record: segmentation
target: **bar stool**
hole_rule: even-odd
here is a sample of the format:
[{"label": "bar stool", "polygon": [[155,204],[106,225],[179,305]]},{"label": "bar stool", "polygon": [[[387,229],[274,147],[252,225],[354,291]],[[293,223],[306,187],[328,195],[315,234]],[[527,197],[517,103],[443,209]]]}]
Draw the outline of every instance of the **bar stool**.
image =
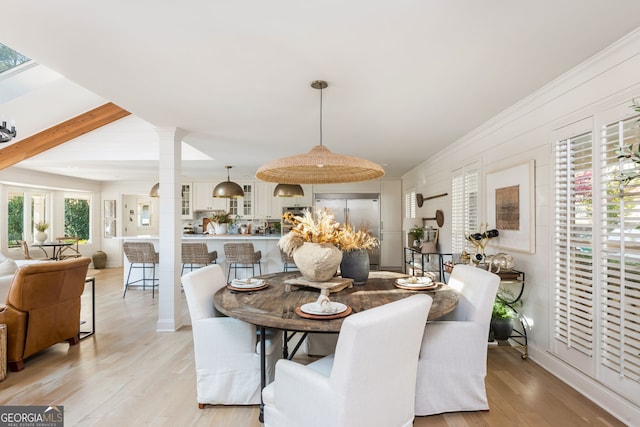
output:
[{"label": "bar stool", "polygon": [[224,245],[224,250],[226,261],[229,263],[227,279],[229,283],[231,269],[233,265],[234,271],[234,276],[237,277],[237,268],[243,268],[245,269],[252,268],[252,275],[255,275],[255,264],[259,265],[259,273],[261,274],[261,251],[254,251],[254,247],[252,243],[248,242],[235,243],[227,242]]},{"label": "bar stool", "polygon": [[194,268],[194,264],[203,266],[217,263],[217,251],[209,252],[206,242],[182,242],[182,251],[181,258],[182,264],[181,275],[183,275],[185,267],[188,263],[191,272]]},{"label": "bar stool", "polygon": [[[124,252],[130,264],[127,280],[123,294],[123,299],[125,296],[129,285],[135,283],[142,281],[143,285],[143,292],[145,289],[147,280],[152,280],[151,281],[152,291],[152,299],[155,295],[155,287],[158,286],[156,277],[155,276],[155,267],[159,262],[159,255],[151,242],[123,242],[123,248]],[[134,268],[141,268],[143,271],[143,278],[132,282],[130,280],[131,270]],[[146,268],[152,268],[152,279],[147,279],[146,274]]]},{"label": "bar stool", "polygon": [[281,259],[283,263],[283,271],[286,272],[292,270],[297,270],[297,267],[293,258],[293,256],[289,255],[283,251],[281,249],[280,251]]}]

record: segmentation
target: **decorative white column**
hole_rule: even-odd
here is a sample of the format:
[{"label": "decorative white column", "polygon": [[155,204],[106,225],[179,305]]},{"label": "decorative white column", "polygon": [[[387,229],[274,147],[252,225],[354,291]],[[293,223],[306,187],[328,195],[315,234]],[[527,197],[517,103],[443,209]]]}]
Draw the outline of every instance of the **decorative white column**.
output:
[{"label": "decorative white column", "polygon": [[182,325],[183,316],[181,312],[180,293],[181,241],[182,234],[181,217],[181,145],[182,139],[186,133],[180,128],[155,128],[159,136],[159,180],[161,196],[159,202],[159,219],[160,223],[159,234],[159,255],[160,259],[158,276],[159,280],[159,297],[157,331],[177,331]]}]

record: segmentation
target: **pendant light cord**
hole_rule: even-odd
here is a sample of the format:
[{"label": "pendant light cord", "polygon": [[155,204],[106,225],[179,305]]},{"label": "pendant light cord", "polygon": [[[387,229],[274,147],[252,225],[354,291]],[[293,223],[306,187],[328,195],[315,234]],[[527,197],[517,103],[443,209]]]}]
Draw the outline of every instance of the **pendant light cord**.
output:
[{"label": "pendant light cord", "polygon": [[320,118],[319,122],[320,126],[320,146],[323,146],[323,137],[322,133],[323,129],[323,90],[321,87],[320,92]]}]

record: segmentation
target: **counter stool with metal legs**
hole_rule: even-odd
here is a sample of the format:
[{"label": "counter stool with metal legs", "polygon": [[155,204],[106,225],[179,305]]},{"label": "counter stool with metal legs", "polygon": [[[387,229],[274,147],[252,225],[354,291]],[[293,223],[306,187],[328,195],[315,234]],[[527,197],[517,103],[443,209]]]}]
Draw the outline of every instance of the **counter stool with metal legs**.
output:
[{"label": "counter stool with metal legs", "polygon": [[[153,299],[155,295],[155,287],[158,286],[157,280],[155,276],[155,267],[159,262],[159,254],[155,249],[154,245],[150,242],[123,242],[123,248],[124,252],[130,264],[127,280],[123,294],[123,299],[125,296],[129,285],[135,283],[142,281],[144,292],[147,280],[151,280],[152,294]],[[134,268],[138,268],[143,270],[143,278],[132,282],[130,280],[131,270]],[[152,268],[152,278],[148,279],[146,276],[146,271],[148,268]]]},{"label": "counter stool with metal legs", "polygon": [[297,270],[297,267],[294,260],[292,255],[288,255],[288,254],[281,250],[280,251],[281,259],[283,263],[283,272],[287,272],[291,270]]},{"label": "counter stool with metal legs", "polygon": [[209,252],[208,247],[206,242],[182,242],[182,251],[181,258],[182,264],[181,275],[183,275],[185,267],[188,267],[192,272],[195,265],[205,266],[209,264],[215,264],[217,259],[217,251]]},{"label": "counter stool with metal legs", "polygon": [[260,274],[261,274],[261,251],[255,251],[252,243],[248,242],[226,242],[224,245],[224,250],[226,261],[229,265],[228,269],[227,282],[229,282],[231,269],[233,266],[234,270],[234,276],[237,277],[237,268],[243,268],[245,269],[252,268],[252,275],[255,276],[255,270],[254,268],[256,264],[258,265]]}]

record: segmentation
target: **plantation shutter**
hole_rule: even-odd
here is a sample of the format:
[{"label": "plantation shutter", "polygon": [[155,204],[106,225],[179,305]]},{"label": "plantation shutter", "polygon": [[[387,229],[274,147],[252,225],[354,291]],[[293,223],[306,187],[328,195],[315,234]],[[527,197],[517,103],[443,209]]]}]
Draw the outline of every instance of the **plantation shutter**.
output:
[{"label": "plantation shutter", "polygon": [[600,197],[602,206],[600,250],[601,324],[600,330],[601,348],[600,362],[603,367],[602,371],[603,381],[635,402],[640,403],[640,314],[640,178],[635,178],[626,184],[618,179],[620,170],[634,167],[634,163],[629,159],[619,160],[616,154],[616,149],[640,142],[640,130],[637,116],[605,125],[602,134],[602,151],[600,169],[602,184]]},{"label": "plantation shutter", "polygon": [[452,253],[461,253],[466,247],[467,241],[464,233],[479,231],[478,181],[479,172],[477,163],[457,170],[452,172],[452,248]]},{"label": "plantation shutter", "polygon": [[593,366],[594,344],[593,340],[594,312],[593,241],[594,230],[593,217],[593,177],[592,132],[588,132],[558,141],[555,145],[555,184],[554,275],[555,296],[554,301],[554,350],[559,356],[571,360],[574,365],[584,370],[591,371]]}]

